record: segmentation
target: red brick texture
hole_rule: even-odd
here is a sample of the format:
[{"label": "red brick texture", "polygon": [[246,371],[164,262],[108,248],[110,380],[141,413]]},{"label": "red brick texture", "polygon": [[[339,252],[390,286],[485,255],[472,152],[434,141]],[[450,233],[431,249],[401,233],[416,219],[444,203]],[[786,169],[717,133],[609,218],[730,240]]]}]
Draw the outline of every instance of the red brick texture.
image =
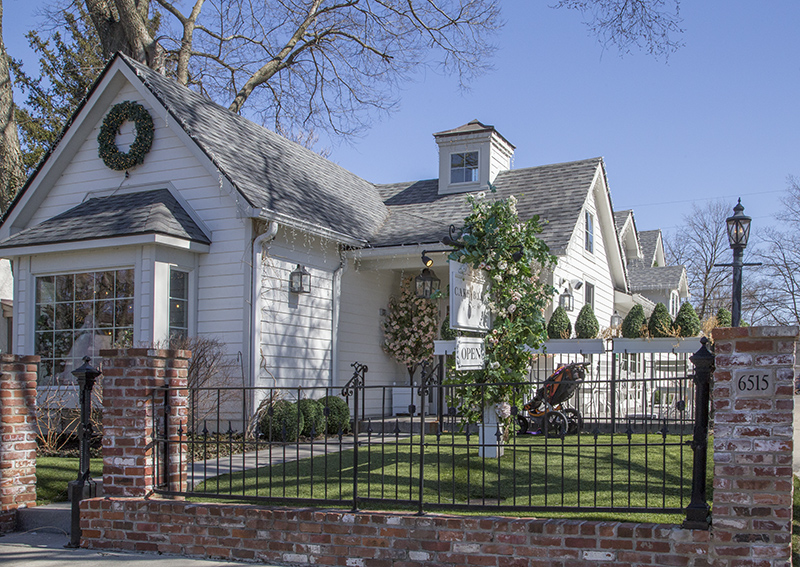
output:
[{"label": "red brick texture", "polygon": [[796,342],[799,331],[797,327],[748,327],[714,329],[716,366],[712,396],[714,411],[714,474],[713,517],[711,560],[721,567],[774,567],[791,565],[793,414],[793,370]]},{"label": "red brick texture", "polygon": [[[711,530],[682,529],[679,525],[544,519],[447,516],[295,509],[277,509],[235,504],[204,504],[144,498],[152,486],[152,455],[147,445],[152,436],[148,412],[150,392],[170,375],[185,376],[185,359],[178,353],[130,349],[125,356],[110,357],[104,382],[106,412],[104,448],[106,494],[130,498],[101,498],[82,501],[83,546],[290,565],[333,565],[351,567],[472,566],[511,567],[631,567],[635,566],[718,567],[787,567],[791,566],[793,361],[798,327],[715,329],[716,367],[712,395],[714,410],[714,492]],[[173,401],[177,419],[186,412],[178,399]],[[185,484],[185,470],[175,472],[176,483]]]},{"label": "red brick texture", "polygon": [[364,567],[457,566],[480,565],[497,567],[660,566],[708,567],[707,555],[710,533],[702,530],[683,530],[673,525],[543,519],[487,518],[435,515],[423,516],[389,513],[356,513],[303,509],[269,509],[251,505],[191,503],[152,499],[93,499],[82,502],[83,545],[95,548],[189,555],[209,558],[292,565],[304,564]]},{"label": "red brick texture", "polygon": [[[188,391],[187,378],[189,351],[131,348],[102,350],[103,364],[103,490],[108,496],[143,497],[151,494],[157,477],[163,479],[164,471],[158,469],[154,441],[156,427],[164,427],[165,395],[170,406],[169,436],[174,442],[186,432]],[[178,491],[185,489],[187,476],[186,469],[186,456],[178,453],[186,447],[179,443],[169,443],[172,455],[168,481],[171,489]],[[166,393],[162,390],[166,385],[171,389]]]},{"label": "red brick texture", "polygon": [[4,354],[0,356],[0,534],[16,529],[16,508],[36,506],[36,388],[38,356],[21,356]]}]

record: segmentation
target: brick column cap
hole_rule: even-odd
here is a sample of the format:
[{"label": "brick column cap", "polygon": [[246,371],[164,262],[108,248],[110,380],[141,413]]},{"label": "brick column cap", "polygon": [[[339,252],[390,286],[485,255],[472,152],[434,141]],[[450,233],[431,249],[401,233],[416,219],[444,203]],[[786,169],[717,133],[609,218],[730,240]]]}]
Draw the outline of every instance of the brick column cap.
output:
[{"label": "brick column cap", "polygon": [[191,359],[191,351],[180,349],[167,349],[138,347],[136,348],[101,349],[99,352],[100,357],[105,358],[130,357],[144,357],[173,359]]},{"label": "brick column cap", "polygon": [[800,334],[800,326],[760,326],[756,327],[719,327],[713,329],[712,334],[714,341],[735,339],[739,338],[752,337],[774,338],[781,337],[790,337],[797,338]]}]

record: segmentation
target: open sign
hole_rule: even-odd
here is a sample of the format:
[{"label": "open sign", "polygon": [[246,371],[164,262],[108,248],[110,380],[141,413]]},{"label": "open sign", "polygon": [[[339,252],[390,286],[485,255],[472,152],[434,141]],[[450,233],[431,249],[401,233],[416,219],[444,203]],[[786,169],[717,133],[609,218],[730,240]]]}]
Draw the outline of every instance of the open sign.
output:
[{"label": "open sign", "polygon": [[485,348],[483,338],[475,337],[457,337],[455,353],[456,357],[456,370],[480,370],[484,368],[485,360]]}]

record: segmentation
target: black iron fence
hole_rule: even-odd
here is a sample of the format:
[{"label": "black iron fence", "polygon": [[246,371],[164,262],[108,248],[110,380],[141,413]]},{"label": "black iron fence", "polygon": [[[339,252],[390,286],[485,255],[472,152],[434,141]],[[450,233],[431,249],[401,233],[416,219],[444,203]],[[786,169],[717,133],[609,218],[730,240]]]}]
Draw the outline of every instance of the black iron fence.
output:
[{"label": "black iron fence", "polygon": [[[179,452],[160,434],[156,482],[160,494],[281,504],[416,510],[487,510],[501,512],[577,511],[683,513],[691,503],[705,506],[705,460],[708,411],[697,407],[698,380],[707,383],[711,370],[694,371],[687,355],[666,353],[631,356],[615,352],[578,358],[584,371],[558,375],[556,371],[560,363],[577,362],[574,355],[539,356],[528,383],[515,385],[509,403],[491,404],[491,388],[483,384],[441,384],[441,373],[429,368],[421,384],[402,387],[369,384],[367,367],[355,363],[353,379],[341,388],[205,388],[191,391],[189,427],[180,432]],[[466,389],[479,392],[484,418],[481,423],[465,423],[463,407]],[[171,490],[164,481],[176,458],[188,467],[186,490]],[[160,431],[168,430],[170,412],[154,411]],[[412,402],[398,411],[394,399],[398,395]],[[153,395],[154,405],[165,398],[163,390]],[[571,394],[561,401],[556,394],[571,389]]]}]

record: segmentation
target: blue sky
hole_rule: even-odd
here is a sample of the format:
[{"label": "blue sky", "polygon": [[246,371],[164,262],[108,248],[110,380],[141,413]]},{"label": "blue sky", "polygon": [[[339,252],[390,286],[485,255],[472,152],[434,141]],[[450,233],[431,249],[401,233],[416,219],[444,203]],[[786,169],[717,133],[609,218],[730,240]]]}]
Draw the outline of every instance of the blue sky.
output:
[{"label": "blue sky", "polygon": [[[438,153],[431,133],[459,126],[475,118],[495,126],[517,148],[513,167],[518,168],[604,156],[615,210],[634,208],[639,229],[673,229],[690,210],[691,203],[724,197],[732,208],[739,196],[755,227],[771,223],[789,174],[800,176],[800,18],[800,3],[795,0],[748,1],[744,0],[683,0],[682,9],[685,46],[665,62],[637,52],[621,57],[617,51],[604,50],[582,24],[580,13],[549,9],[550,0],[508,0],[502,3],[506,25],[496,42],[500,48],[494,58],[494,70],[472,84],[469,93],[459,93],[455,79],[427,72],[405,88],[398,111],[377,121],[365,135],[348,143],[321,140],[332,151],[329,158],[372,182],[392,182],[436,177]],[[26,48],[24,32],[36,23],[34,13],[41,0],[5,0],[3,28],[8,52],[35,65]]]}]

